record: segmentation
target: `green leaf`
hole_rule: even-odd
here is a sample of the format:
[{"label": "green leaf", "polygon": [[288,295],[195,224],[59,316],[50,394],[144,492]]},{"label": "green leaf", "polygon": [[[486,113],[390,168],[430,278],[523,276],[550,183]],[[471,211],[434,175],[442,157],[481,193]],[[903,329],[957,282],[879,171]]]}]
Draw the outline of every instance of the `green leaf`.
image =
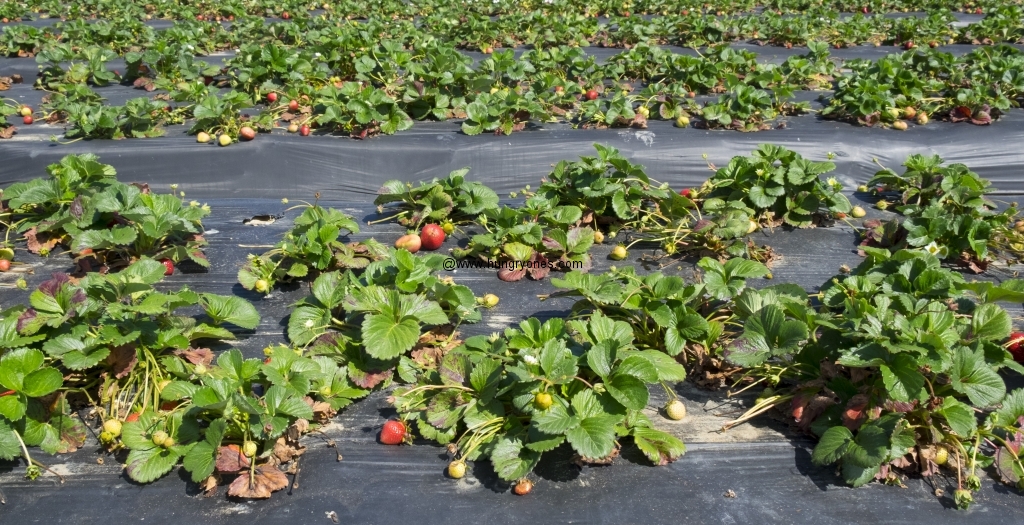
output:
[{"label": "green leaf", "polygon": [[391,359],[399,356],[412,348],[420,338],[420,325],[415,319],[407,318],[397,321],[391,316],[380,314],[366,315],[362,325],[362,334],[365,347],[368,353],[372,356],[379,359]]},{"label": "green leaf", "polygon": [[56,369],[47,367],[29,373],[24,379],[24,384],[22,392],[31,397],[42,397],[55,391],[63,385],[63,375]]},{"label": "green leaf", "polygon": [[540,355],[540,362],[541,366],[549,380],[556,384],[561,384],[570,382],[577,373],[576,357],[566,348],[564,340],[553,340],[548,341],[544,346]]},{"label": "green leaf", "polygon": [[944,418],[953,432],[962,438],[970,438],[974,433],[977,427],[977,422],[973,409],[967,405],[949,396],[943,398],[943,405],[935,413]]},{"label": "green leaf", "polygon": [[205,432],[204,440],[192,447],[184,457],[183,462],[184,468],[192,474],[192,480],[197,483],[212,475],[215,468],[217,455],[225,433],[227,424],[224,419],[218,418],[211,422]]},{"label": "green leaf", "polygon": [[925,377],[919,370],[915,357],[909,354],[901,353],[894,356],[889,363],[880,365],[880,369],[885,386],[892,398],[898,401],[908,402],[925,398]]},{"label": "green leaf", "polygon": [[579,425],[579,418],[569,412],[561,403],[556,401],[546,410],[534,414],[532,423],[541,431],[550,434],[563,434],[567,431]]},{"label": "green leaf", "polygon": [[664,465],[677,459],[685,453],[686,449],[685,444],[677,438],[665,432],[645,427],[634,427],[631,432],[638,447],[654,465]]},{"label": "green leaf", "polygon": [[9,460],[19,457],[22,453],[20,443],[14,429],[5,421],[0,418],[0,459]]},{"label": "green leaf", "polygon": [[205,312],[217,323],[230,323],[245,329],[254,329],[259,324],[260,316],[253,305],[240,297],[228,297],[205,293],[200,295]]},{"label": "green leaf", "polygon": [[645,350],[641,351],[631,351],[626,353],[626,357],[637,356],[647,360],[654,368],[657,374],[657,380],[664,381],[682,381],[686,379],[687,375],[685,367],[670,356],[657,350]]},{"label": "green leaf", "polygon": [[974,337],[983,340],[1000,341],[1009,337],[1012,327],[1010,316],[1003,308],[995,304],[981,304],[974,311],[971,324]]},{"label": "green leaf", "polygon": [[597,343],[590,348],[587,353],[587,363],[591,370],[599,376],[605,379],[611,372],[612,363],[616,360],[616,348],[618,345],[612,341],[605,340]]},{"label": "green leaf", "polygon": [[495,446],[491,454],[491,461],[497,474],[506,481],[512,481],[522,478],[532,470],[541,457],[541,453],[526,448],[519,439],[510,439],[504,436]]},{"label": "green leaf", "polygon": [[997,425],[1010,426],[1015,425],[1019,418],[1024,417],[1024,389],[1016,389],[1005,397],[1000,408],[994,412],[994,418]]},{"label": "green leaf", "polygon": [[844,426],[835,426],[828,429],[821,437],[818,443],[815,447],[811,457],[813,463],[820,466],[830,465],[838,461],[845,455],[852,445],[854,441],[854,437],[851,431]]},{"label": "green leaf", "polygon": [[179,447],[164,448],[154,446],[146,449],[132,449],[126,461],[126,473],[134,480],[140,483],[150,483],[169,473],[178,462],[181,457],[178,451]]},{"label": "green leaf", "polygon": [[1002,379],[985,361],[982,348],[974,352],[965,347],[959,347],[954,354],[953,365],[950,371],[950,379],[951,385],[956,391],[967,395],[973,405],[980,408],[992,406],[1000,402],[1006,394],[1006,387]]},{"label": "green leaf", "polygon": [[634,410],[641,410],[646,407],[649,397],[649,392],[644,381],[632,375],[620,374],[616,374],[606,386],[608,392],[617,401],[627,408]]},{"label": "green leaf", "polygon": [[297,346],[304,346],[323,334],[331,323],[331,315],[329,310],[318,306],[302,305],[292,311],[288,321],[288,339]]},{"label": "green leaf", "polygon": [[495,359],[485,358],[475,364],[470,374],[470,384],[478,393],[480,397],[480,401],[485,404],[489,403],[493,397],[501,380],[501,363]]},{"label": "green leaf", "polygon": [[41,367],[45,358],[44,354],[40,351],[35,349],[19,349],[4,354],[0,361],[0,385],[8,389],[23,393],[31,397],[39,397],[49,394],[61,387],[63,376],[56,369],[48,367]]},{"label": "green leaf", "polygon": [[596,459],[601,459],[609,456],[614,448],[615,432],[615,425],[620,418],[610,415],[596,415],[581,420],[578,426],[569,430],[565,434],[567,439],[575,451],[585,458]]}]

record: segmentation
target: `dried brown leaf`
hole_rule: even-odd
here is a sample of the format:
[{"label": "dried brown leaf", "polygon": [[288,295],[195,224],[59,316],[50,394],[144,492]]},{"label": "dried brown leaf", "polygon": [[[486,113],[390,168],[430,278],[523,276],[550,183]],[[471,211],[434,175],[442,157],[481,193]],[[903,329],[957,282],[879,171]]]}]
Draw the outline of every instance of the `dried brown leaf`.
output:
[{"label": "dried brown leaf", "polygon": [[255,499],[268,499],[273,492],[283,489],[288,486],[287,476],[275,467],[267,465],[257,467],[251,478],[246,472],[239,476],[229,485],[228,495],[235,497]]},{"label": "dried brown leaf", "polygon": [[242,452],[240,447],[235,444],[219,447],[216,463],[216,470],[220,472],[230,473],[249,468],[250,464],[250,460]]},{"label": "dried brown leaf", "polygon": [[112,348],[106,360],[107,364],[111,366],[116,378],[120,379],[128,375],[137,363],[137,353],[134,345],[130,344]]}]

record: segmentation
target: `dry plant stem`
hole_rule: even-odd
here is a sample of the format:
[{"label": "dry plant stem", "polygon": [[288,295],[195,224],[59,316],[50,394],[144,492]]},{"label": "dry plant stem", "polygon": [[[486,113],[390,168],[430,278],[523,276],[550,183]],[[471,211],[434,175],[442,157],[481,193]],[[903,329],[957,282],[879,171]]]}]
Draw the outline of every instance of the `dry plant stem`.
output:
[{"label": "dry plant stem", "polygon": [[732,428],[748,421],[768,411],[772,408],[791,400],[794,396],[790,395],[781,396],[777,395],[765,399],[758,403],[739,418],[722,426],[720,432],[724,432]]}]

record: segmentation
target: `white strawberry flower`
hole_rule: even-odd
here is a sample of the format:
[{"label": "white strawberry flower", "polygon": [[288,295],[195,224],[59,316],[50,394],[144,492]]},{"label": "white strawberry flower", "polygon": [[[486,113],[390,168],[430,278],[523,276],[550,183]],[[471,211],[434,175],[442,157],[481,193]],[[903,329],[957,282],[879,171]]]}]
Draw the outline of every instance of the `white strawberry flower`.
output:
[{"label": "white strawberry flower", "polygon": [[539,364],[539,360],[534,356],[529,354],[524,354],[523,356],[522,354],[522,359],[527,363],[531,365],[535,365]]}]

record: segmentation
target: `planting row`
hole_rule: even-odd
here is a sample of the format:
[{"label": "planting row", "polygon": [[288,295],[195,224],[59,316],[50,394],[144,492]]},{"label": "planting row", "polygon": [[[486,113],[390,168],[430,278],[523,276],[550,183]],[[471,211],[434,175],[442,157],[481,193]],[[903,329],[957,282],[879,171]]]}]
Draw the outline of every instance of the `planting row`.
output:
[{"label": "planting row", "polygon": [[[182,259],[205,265],[201,220],[211,210],[178,194],[158,194],[144,184],[120,184],[113,169],[89,155],[69,156],[49,168],[49,176],[4,189],[4,224],[24,236],[27,249],[45,255],[62,246],[74,254],[75,275],[56,274],[31,293],[28,304],[8,308],[0,321],[0,458],[24,457],[31,478],[47,469],[25,446],[36,445],[48,453],[71,452],[85,443],[84,422],[69,415],[78,407],[93,407],[105,449],[127,449],[127,474],[139,482],[154,481],[180,463],[207,492],[227,483],[230,496],[265,499],[288,484],[282,468],[303,452],[298,438],[369,392],[401,383],[391,398],[401,417],[386,424],[380,442],[397,445],[415,434],[448,446],[451,478],[464,476],[466,461],[489,460],[501,478],[517,482],[516,493],[530,491],[529,475],[543,454],[566,442],[584,463],[608,463],[630,441],[658,466],[682,456],[686,446],[645,417],[650,385],[686,380],[686,363],[717,367],[747,387],[769,387],[741,422],[781,405],[801,428],[820,438],[812,459],[821,465],[839,463],[848,483],[899,482],[900,473],[931,475],[949,467],[962,478],[955,502],[965,508],[980,485],[979,470],[991,466],[1006,483],[1020,483],[1024,392],[1008,393],[999,371],[1024,372],[1024,334],[1011,333],[1011,319],[997,301],[1024,302],[1024,280],[972,284],[940,262],[942,257],[981,269],[997,252],[1020,253],[1024,247],[1015,208],[1000,213],[984,199],[987,183],[962,165],[942,166],[940,158],[913,156],[902,174],[882,169],[871,183],[882,207],[894,206],[905,216],[888,224],[865,224],[865,262],[834,277],[814,296],[791,284],[751,290],[745,280],[771,276],[766,264],[739,256],[764,257],[768,251],[742,239],[762,225],[808,227],[864,214],[848,202],[833,179],[821,180],[835,167],[774,146],[762,146],[751,157],[737,157],[701,187],[675,191],[657,183],[611,148],[597,146],[598,156],[561,162],[520,207],[501,206],[497,194],[461,173],[415,187],[389,181],[376,199],[382,213],[413,231],[390,248],[374,240],[344,242],[359,224],[342,212],[309,202],[273,249],[250,258],[238,275],[242,286],[265,293],[286,280],[306,282],[311,295],[295,304],[287,319],[288,345],[268,347],[263,362],[222,346],[259,322],[257,310],[242,298],[154,287]],[[529,320],[494,335],[459,339],[459,326],[479,321],[498,296],[475,297],[468,288],[440,275],[446,257],[413,253],[442,247],[448,235],[471,227],[470,243],[451,254],[509,264],[498,274],[503,281],[545,277],[540,261],[577,261],[590,268],[590,245],[620,236],[661,247],[658,259],[693,250],[719,255],[700,259],[701,282],[615,267],[603,275],[576,270],[551,280],[559,295],[579,298],[565,319]],[[4,271],[26,271],[12,263],[13,245],[0,251]],[[664,414],[675,420],[686,414],[672,395]],[[624,260],[628,246],[619,246],[610,257]]]},{"label": "planting row", "polygon": [[579,14],[587,17],[676,14],[685,11],[702,11],[719,15],[757,11],[784,13],[801,13],[817,8],[840,12],[898,12],[947,10],[973,12],[1008,4],[1020,4],[1015,0],[1009,2],[989,0],[771,0],[764,2],[749,0],[733,0],[712,3],[674,0],[587,1],[577,0],[536,0],[524,1],[500,0],[487,2],[470,0],[456,3],[426,0],[411,2],[391,0],[369,3],[352,0],[341,1],[335,0],[231,0],[182,4],[173,0],[155,0],[142,3],[111,0],[77,0],[67,1],[45,0],[11,0],[0,6],[0,22],[7,23],[11,21],[47,19],[108,19],[124,17],[182,20],[194,19],[227,20],[248,16],[302,19],[311,16],[324,16],[334,18],[410,18],[440,13],[494,16],[522,15],[542,11],[552,14]]},{"label": "planting row", "polygon": [[685,10],[677,14],[654,17],[615,17],[604,21],[575,12],[559,13],[540,11],[496,17],[446,9],[409,19],[386,16],[357,21],[322,16],[270,23],[258,17],[232,17],[231,23],[205,19],[181,21],[166,29],[156,29],[136,15],[127,14],[111,19],[89,20],[77,17],[45,28],[27,24],[4,26],[0,35],[0,56],[31,57],[60,42],[80,49],[94,44],[122,54],[164,48],[170,45],[193,46],[195,54],[206,54],[257,42],[271,42],[279,45],[298,46],[309,44],[342,28],[367,35],[371,40],[402,39],[405,44],[417,46],[436,39],[464,48],[479,50],[521,46],[550,47],[559,45],[582,46],[629,47],[640,44],[670,44],[688,47],[742,41],[790,47],[806,45],[809,41],[821,41],[838,48],[860,45],[921,45],[1019,43],[1024,36],[1021,7],[1014,4],[991,9],[982,20],[956,28],[956,17],[949,11],[935,11],[925,17],[894,18],[877,14],[845,17],[825,7],[790,15],[777,14],[773,11],[755,14],[720,17]]},{"label": "planting row", "polygon": [[[810,103],[796,99],[796,90],[838,86],[822,116],[902,130],[912,121],[924,126],[932,117],[984,125],[1017,106],[1024,90],[1019,71],[1024,70],[1024,53],[1006,46],[980,48],[960,58],[937,50],[914,50],[875,61],[847,61],[848,73],[840,73],[824,44],[811,43],[808,54],[791,57],[780,65],[757,63],[756,54],[719,46],[698,57],[672,53],[657,47],[639,46],[614,56],[602,65],[578,48],[565,47],[528,51],[516,59],[512,51],[497,51],[472,68],[472,60],[451,47],[435,43],[413,50],[389,40],[365,52],[344,54],[329,46],[298,48],[247,44],[223,67],[214,67],[170,49],[128,55],[125,74],[107,69],[115,54],[95,46],[79,51],[61,43],[36,58],[43,64],[36,86],[49,91],[40,112],[9,100],[0,105],[0,114],[10,122],[20,113],[26,126],[38,118],[66,126],[65,138],[138,138],[162,135],[162,125],[192,121],[190,132],[205,142],[218,135],[222,146],[281,126],[307,134],[316,129],[361,138],[409,129],[415,120],[463,119],[462,131],[471,135],[487,132],[510,134],[533,124],[564,121],[581,128],[645,127],[648,119],[671,120],[682,128],[694,124],[705,129],[765,130],[784,125],[779,118],[810,111]],[[167,90],[157,95],[129,100],[124,106],[108,106],[90,85],[100,86],[127,81],[144,90]],[[696,94],[719,94],[717,100],[697,103]],[[17,130],[9,125],[0,128],[0,137],[10,137]],[[0,86],[20,81],[16,78],[0,78]],[[258,103],[259,113],[241,114]]]}]

